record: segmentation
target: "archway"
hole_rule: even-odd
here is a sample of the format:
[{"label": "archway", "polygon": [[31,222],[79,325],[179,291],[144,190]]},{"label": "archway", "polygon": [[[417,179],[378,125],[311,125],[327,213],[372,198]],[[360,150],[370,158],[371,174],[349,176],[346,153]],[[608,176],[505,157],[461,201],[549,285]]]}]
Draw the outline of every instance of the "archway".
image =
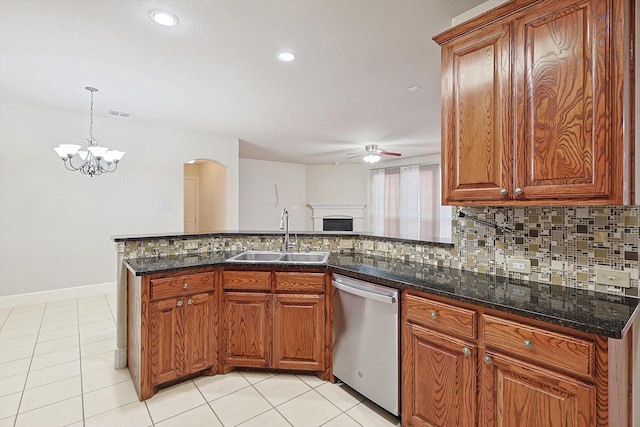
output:
[{"label": "archway", "polygon": [[199,159],[184,164],[184,233],[190,233],[207,232],[224,230],[228,229],[228,169],[213,160]]}]

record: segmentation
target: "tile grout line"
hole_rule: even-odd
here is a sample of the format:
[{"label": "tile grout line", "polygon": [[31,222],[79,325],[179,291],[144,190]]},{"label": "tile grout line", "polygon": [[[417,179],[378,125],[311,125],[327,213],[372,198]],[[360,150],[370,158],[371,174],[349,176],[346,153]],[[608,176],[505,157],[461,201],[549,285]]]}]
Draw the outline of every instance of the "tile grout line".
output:
[{"label": "tile grout line", "polygon": [[[270,377],[251,385],[257,393],[271,405],[273,410],[275,410],[289,425],[293,427],[293,425],[287,417],[278,410],[277,406],[273,405],[254,385],[278,376],[278,374],[271,377]],[[271,410],[270,408],[269,410],[255,416],[247,420],[243,421],[243,423],[255,418]],[[294,399],[300,396],[300,394],[280,404],[279,406]],[[296,376],[301,382],[302,380]]]},{"label": "tile grout line", "polygon": [[13,425],[15,427],[18,420],[18,416],[20,412],[20,406],[22,405],[22,401],[26,388],[26,384],[28,380],[35,351],[38,340],[39,335],[42,327],[42,320],[46,311],[46,303],[44,308],[42,314],[40,318],[40,324],[38,328],[38,331],[36,335],[36,341],[35,341],[31,357],[29,363],[29,365],[21,393],[20,400],[17,408]]},{"label": "tile grout line", "polygon": [[82,423],[83,427],[86,425],[85,420],[84,397],[83,375],[82,366],[82,358],[80,324],[79,302],[76,298],[76,307],[78,326],[78,332],[77,337],[78,343],[79,363],[80,377],[81,407]]}]

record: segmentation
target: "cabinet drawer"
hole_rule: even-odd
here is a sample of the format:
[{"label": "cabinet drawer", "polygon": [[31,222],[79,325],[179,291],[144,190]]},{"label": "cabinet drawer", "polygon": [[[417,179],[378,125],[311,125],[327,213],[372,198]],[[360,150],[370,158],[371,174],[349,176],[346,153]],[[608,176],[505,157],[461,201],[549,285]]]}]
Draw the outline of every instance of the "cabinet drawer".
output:
[{"label": "cabinet drawer", "polygon": [[535,363],[543,362],[549,365],[580,374],[592,376],[594,367],[595,347],[594,343],[566,335],[491,316],[484,315],[484,342],[489,346],[516,354],[520,357],[528,359]]},{"label": "cabinet drawer", "polygon": [[477,315],[475,311],[465,309],[434,301],[424,298],[412,295],[405,295],[404,301],[407,320],[412,321],[437,330],[450,333],[455,333],[463,337],[472,338],[476,338],[476,319]]},{"label": "cabinet drawer", "polygon": [[223,289],[228,290],[257,291],[271,291],[271,273],[268,271],[223,271]]},{"label": "cabinet drawer", "polygon": [[214,290],[214,273],[200,273],[198,274],[187,275],[168,278],[156,279],[151,279],[151,299],[156,300],[191,294],[209,292]]},{"label": "cabinet drawer", "polygon": [[275,272],[276,287],[276,291],[281,291],[310,292],[322,293],[325,289],[325,273],[319,273],[287,272]]}]

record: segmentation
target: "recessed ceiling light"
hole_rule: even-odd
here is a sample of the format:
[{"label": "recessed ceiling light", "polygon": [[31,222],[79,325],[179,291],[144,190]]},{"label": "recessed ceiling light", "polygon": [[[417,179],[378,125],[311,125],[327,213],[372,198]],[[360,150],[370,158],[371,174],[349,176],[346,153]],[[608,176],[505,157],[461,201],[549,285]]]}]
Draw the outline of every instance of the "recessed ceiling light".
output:
[{"label": "recessed ceiling light", "polygon": [[167,12],[161,11],[150,11],[150,17],[157,23],[164,26],[173,26],[177,25],[178,21],[177,17]]},{"label": "recessed ceiling light", "polygon": [[278,52],[277,59],[281,62],[290,62],[294,61],[296,57],[293,53],[289,52],[280,52],[279,54]]}]

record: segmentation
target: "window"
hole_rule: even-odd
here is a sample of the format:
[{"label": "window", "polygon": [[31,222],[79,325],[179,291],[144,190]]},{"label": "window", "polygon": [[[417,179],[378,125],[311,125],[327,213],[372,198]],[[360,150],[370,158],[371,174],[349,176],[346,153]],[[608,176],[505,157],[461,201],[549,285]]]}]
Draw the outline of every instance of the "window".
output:
[{"label": "window", "polygon": [[370,204],[371,232],[380,235],[412,239],[426,240],[436,237],[451,238],[451,207],[441,207],[440,164],[429,164],[427,165],[414,165],[370,170]]}]

